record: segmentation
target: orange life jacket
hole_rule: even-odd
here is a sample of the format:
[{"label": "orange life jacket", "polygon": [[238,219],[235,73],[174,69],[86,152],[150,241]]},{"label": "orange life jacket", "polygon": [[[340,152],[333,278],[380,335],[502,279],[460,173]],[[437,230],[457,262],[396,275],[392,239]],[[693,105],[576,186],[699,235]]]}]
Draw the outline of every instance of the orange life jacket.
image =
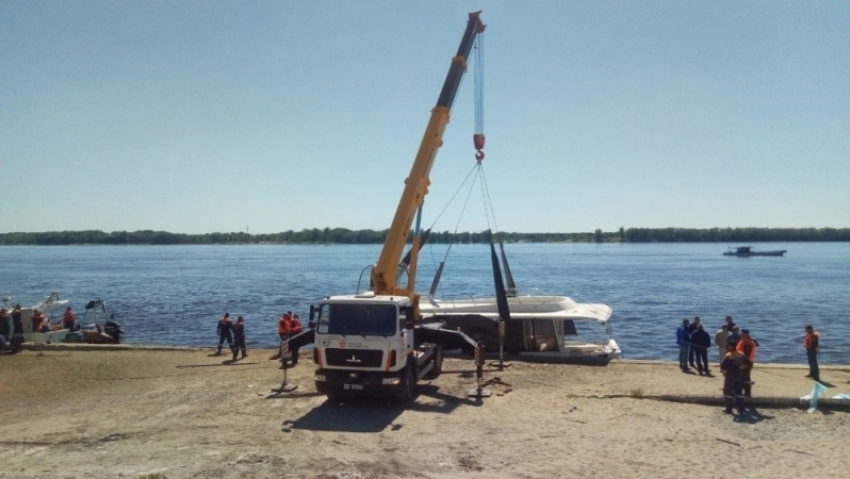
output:
[{"label": "orange life jacket", "polygon": [[73,322],[75,319],[74,315],[72,311],[66,311],[64,314],[64,318],[63,318],[65,322]]},{"label": "orange life jacket", "polygon": [[819,333],[815,331],[811,333],[809,333],[805,336],[804,343],[804,348],[807,350],[811,348],[813,343],[815,339],[815,337],[819,337]]},{"label": "orange life jacket", "polygon": [[295,334],[299,333],[303,331],[303,329],[302,325],[298,319],[292,318],[290,322],[290,330],[291,334]]},{"label": "orange life jacket", "polygon": [[[736,346],[736,350],[747,356],[748,360],[752,363],[754,361],[756,349],[756,343],[751,339],[742,337]],[[746,347],[750,347],[748,355],[747,353]]]},{"label": "orange life jacket", "polygon": [[279,319],[278,328],[278,332],[281,334],[288,334],[290,331],[290,327],[291,327],[289,318],[285,317],[287,316],[283,316]]}]

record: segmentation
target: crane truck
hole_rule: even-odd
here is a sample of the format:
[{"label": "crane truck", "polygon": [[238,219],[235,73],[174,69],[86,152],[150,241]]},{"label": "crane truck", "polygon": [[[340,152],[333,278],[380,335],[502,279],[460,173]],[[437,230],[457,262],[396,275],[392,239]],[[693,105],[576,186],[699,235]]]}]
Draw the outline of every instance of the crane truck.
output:
[{"label": "crane truck", "polygon": [[[473,351],[477,344],[461,332],[428,328],[420,325],[419,297],[414,290],[419,249],[423,240],[416,230],[406,261],[400,262],[415,216],[420,213],[430,182],[429,177],[463,75],[476,38],[485,28],[478,11],[470,14],[457,54],[453,58],[435,107],[432,112],[377,262],[370,272],[370,290],[352,295],[327,296],[311,308],[310,317],[314,327],[310,334],[298,339],[302,342],[312,339],[315,346],[312,358],[318,367],[314,376],[316,390],[330,399],[357,394],[392,395],[403,401],[412,398],[418,381],[437,377],[441,373],[444,348]],[[400,285],[400,278],[407,275],[407,286]]]}]

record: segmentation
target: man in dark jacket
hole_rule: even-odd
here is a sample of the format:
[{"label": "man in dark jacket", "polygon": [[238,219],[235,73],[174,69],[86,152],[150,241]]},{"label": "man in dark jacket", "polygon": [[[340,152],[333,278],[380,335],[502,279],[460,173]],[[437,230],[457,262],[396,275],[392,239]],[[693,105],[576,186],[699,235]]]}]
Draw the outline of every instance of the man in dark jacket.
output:
[{"label": "man in dark jacket", "polygon": [[680,369],[684,372],[688,372],[688,352],[690,345],[689,330],[688,332],[689,324],[689,319],[684,319],[681,326],[676,330],[677,345],[679,349],[679,363]]},{"label": "man in dark jacket", "polygon": [[738,343],[741,339],[740,330],[738,326],[734,326],[731,333],[727,337],[726,341],[727,345],[732,345],[735,349]]},{"label": "man in dark jacket", "polygon": [[236,323],[233,327],[234,341],[234,345],[232,346],[233,362],[237,361],[237,355],[240,349],[242,354],[241,358],[243,359],[247,357],[247,353],[244,323],[244,319],[242,316],[238,316]]},{"label": "man in dark jacket", "polygon": [[[695,316],[693,323],[691,323],[688,329],[689,339],[697,329],[701,322],[700,316]],[[695,362],[695,348],[691,343],[688,355],[688,361],[691,367],[696,367]]]},{"label": "man in dark jacket", "polygon": [[11,351],[13,354],[18,352],[21,350],[21,346],[23,342],[23,329],[22,312],[20,304],[16,304],[11,314],[12,320],[12,328]]},{"label": "man in dark jacket", "polygon": [[7,344],[11,342],[11,319],[8,314],[6,308],[0,308],[0,353],[4,350]]},{"label": "man in dark jacket", "polygon": [[709,334],[704,329],[702,324],[698,324],[696,330],[691,334],[690,338],[691,348],[694,352],[698,371],[700,375],[710,375],[707,356],[707,352],[711,345],[711,339]]}]

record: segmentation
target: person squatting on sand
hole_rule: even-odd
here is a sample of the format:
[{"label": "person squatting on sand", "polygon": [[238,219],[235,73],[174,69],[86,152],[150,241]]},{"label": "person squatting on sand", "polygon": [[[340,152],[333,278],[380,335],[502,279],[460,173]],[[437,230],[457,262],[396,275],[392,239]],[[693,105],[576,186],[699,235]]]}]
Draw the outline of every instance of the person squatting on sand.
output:
[{"label": "person squatting on sand", "polygon": [[684,373],[689,371],[687,362],[688,358],[688,352],[690,348],[689,323],[689,319],[684,319],[681,326],[676,330],[676,339],[679,350],[679,367]]},{"label": "person squatting on sand", "polygon": [[697,368],[700,375],[711,375],[708,361],[707,352],[711,345],[711,339],[708,333],[704,329],[702,324],[697,323],[697,328],[690,334],[690,341],[691,349],[696,359]]},{"label": "person squatting on sand", "polygon": [[731,344],[727,344],[727,352],[720,366],[722,372],[725,376],[723,390],[724,399],[726,404],[725,413],[731,414],[733,405],[736,406],[739,414],[743,414],[745,405],[743,392],[744,384],[744,375],[747,368],[751,367],[751,364],[745,355],[737,350],[735,346]]},{"label": "person squatting on sand", "polygon": [[695,316],[693,321],[688,328],[689,341],[688,363],[689,361],[690,367],[696,368],[695,359],[696,349],[691,341],[692,336],[699,326],[701,321],[699,316]]},{"label": "person squatting on sand", "polygon": [[233,340],[232,333],[233,325],[229,313],[225,313],[223,317],[218,321],[217,328],[217,333],[219,337],[218,349],[216,354],[221,356],[224,341],[226,340],[230,349],[233,349]]},{"label": "person squatting on sand", "polygon": [[758,346],[758,342],[751,338],[749,330],[743,329],[741,332],[741,338],[736,346],[736,350],[741,353],[747,358],[749,365],[743,372],[743,389],[745,397],[751,397],[753,381],[751,379],[751,372],[753,367],[756,350]]},{"label": "person squatting on sand", "polygon": [[241,348],[241,358],[243,359],[247,357],[246,339],[245,337],[244,320],[243,316],[238,316],[236,323],[233,327],[233,331],[235,343],[232,347],[232,354],[233,356],[232,361],[236,361],[238,353]]},{"label": "person squatting on sand", "polygon": [[819,346],[819,334],[810,324],[805,326],[806,335],[804,339],[804,347],[806,351],[807,359],[809,367],[809,373],[806,377],[812,378],[816,381],[820,381],[819,374],[818,358]]}]

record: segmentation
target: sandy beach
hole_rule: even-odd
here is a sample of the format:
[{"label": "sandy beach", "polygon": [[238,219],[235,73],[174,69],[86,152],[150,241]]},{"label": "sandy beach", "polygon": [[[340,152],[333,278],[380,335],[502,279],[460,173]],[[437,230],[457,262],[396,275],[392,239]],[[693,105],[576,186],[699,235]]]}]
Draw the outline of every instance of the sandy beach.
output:
[{"label": "sandy beach", "polygon": [[[714,379],[680,373],[674,363],[617,362],[604,367],[515,363],[503,372],[488,371],[485,378],[497,376],[511,387],[493,386],[493,397],[478,401],[465,397],[475,382],[470,361],[447,358],[441,378],[421,386],[416,400],[404,406],[386,400],[330,403],[312,388],[313,366],[306,355],[288,377],[299,388],[289,397],[268,396],[282,379],[271,351],[253,351],[237,365],[224,365],[207,350],[58,351],[0,355],[0,477],[134,478],[158,473],[170,479],[195,477],[304,478],[582,478],[764,478],[799,477],[844,478],[850,476],[850,413],[821,411],[809,414],[799,409],[764,409],[739,417],[725,415],[719,407],[665,402],[632,396],[663,394],[719,395],[722,380],[716,367]],[[800,397],[813,389],[804,367],[757,365],[753,373],[755,396]],[[826,396],[850,392],[850,367],[823,368],[821,377],[832,386]]]}]

